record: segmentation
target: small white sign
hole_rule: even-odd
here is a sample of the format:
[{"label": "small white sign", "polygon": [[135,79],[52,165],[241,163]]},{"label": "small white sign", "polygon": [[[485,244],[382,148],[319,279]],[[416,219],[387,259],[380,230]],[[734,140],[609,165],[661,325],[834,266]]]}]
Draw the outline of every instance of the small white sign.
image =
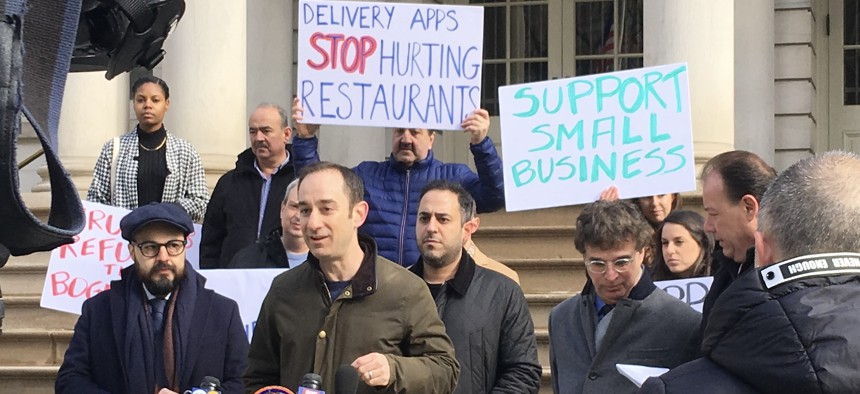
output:
[{"label": "small white sign", "polygon": [[683,301],[701,314],[705,298],[713,282],[713,276],[699,277],[694,278],[659,281],[654,282],[656,286],[666,292],[666,293]]}]

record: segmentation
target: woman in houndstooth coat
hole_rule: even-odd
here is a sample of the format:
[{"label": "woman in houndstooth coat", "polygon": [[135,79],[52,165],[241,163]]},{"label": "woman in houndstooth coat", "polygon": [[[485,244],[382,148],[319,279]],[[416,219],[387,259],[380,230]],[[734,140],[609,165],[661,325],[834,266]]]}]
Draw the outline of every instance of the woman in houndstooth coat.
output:
[{"label": "woman in houndstooth coat", "polygon": [[172,202],[181,205],[196,222],[203,220],[209,197],[209,192],[199,154],[189,143],[167,132],[162,121],[169,107],[169,89],[166,83],[158,77],[147,76],[137,80],[132,87],[135,113],[139,124],[131,131],[109,141],[104,145],[95,166],[93,180],[89,188],[87,197],[89,201],[131,209],[154,202]]}]

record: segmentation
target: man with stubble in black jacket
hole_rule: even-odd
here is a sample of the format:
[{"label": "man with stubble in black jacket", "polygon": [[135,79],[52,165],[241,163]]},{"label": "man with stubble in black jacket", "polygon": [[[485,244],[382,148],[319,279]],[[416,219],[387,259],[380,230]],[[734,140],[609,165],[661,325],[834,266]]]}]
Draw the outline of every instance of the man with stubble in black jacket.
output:
[{"label": "man with stubble in black jacket", "polygon": [[416,237],[421,258],[409,269],[426,281],[434,298],[438,312],[454,345],[461,372],[454,394],[495,393],[537,393],[540,385],[541,368],[538,362],[534,329],[527,303],[519,286],[509,278],[496,272],[477,266],[463,246],[478,227],[477,220],[473,215],[475,200],[459,183],[436,179],[425,187],[420,198],[416,227]]}]

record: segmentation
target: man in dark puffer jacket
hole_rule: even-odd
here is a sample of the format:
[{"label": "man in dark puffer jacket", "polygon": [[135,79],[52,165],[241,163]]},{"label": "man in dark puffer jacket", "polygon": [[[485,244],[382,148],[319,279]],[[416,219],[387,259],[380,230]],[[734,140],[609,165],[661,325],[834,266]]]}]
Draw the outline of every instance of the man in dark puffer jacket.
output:
[{"label": "man in dark puffer jacket", "polygon": [[[365,184],[365,199],[370,207],[368,217],[360,231],[376,239],[379,255],[405,266],[410,266],[418,260],[420,254],[418,250],[414,231],[421,191],[431,181],[441,179],[461,183],[477,202],[477,213],[494,212],[504,207],[504,184],[502,163],[491,138],[487,136],[489,128],[489,113],[483,109],[477,109],[460,126],[470,134],[470,149],[474,157],[477,173],[472,172],[465,164],[443,163],[433,158],[432,145],[436,135],[433,130],[419,129],[395,129],[392,142],[392,154],[384,162],[366,161],[353,168]],[[296,127],[297,137],[293,141],[292,151],[297,174],[305,166],[319,161],[317,132],[320,125],[304,124],[299,99],[293,100],[292,115]]]},{"label": "man in dark puffer jacket", "polygon": [[657,378],[650,378],[640,389],[639,393],[752,393],[860,393],[860,329],[860,224],[860,156],[843,152],[829,152],[819,156],[798,162],[776,178],[762,199],[756,236],[757,268],[754,274],[739,277],[716,302],[706,331],[702,350],[706,357],[681,366]]}]

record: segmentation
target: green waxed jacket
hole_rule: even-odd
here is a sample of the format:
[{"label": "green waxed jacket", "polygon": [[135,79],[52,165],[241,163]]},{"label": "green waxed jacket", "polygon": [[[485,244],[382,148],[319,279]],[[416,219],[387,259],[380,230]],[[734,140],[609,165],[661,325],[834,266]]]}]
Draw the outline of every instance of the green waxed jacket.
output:
[{"label": "green waxed jacket", "polygon": [[[245,374],[246,392],[250,394],[267,385],[281,385],[296,391],[304,375],[313,372],[322,376],[322,390],[334,391],[334,376],[339,366],[352,363],[358,357],[374,352],[386,354],[391,371],[391,378],[383,393],[451,393],[459,377],[459,365],[455,359],[453,346],[438,315],[435,304],[425,283],[418,277],[396,264],[377,255],[374,240],[360,236],[359,241],[366,256],[351,283],[337,299],[332,302],[318,261],[310,253],[307,262],[276,277],[263,303],[255,329],[249,353],[248,368]],[[357,393],[379,393],[360,381]]]}]

